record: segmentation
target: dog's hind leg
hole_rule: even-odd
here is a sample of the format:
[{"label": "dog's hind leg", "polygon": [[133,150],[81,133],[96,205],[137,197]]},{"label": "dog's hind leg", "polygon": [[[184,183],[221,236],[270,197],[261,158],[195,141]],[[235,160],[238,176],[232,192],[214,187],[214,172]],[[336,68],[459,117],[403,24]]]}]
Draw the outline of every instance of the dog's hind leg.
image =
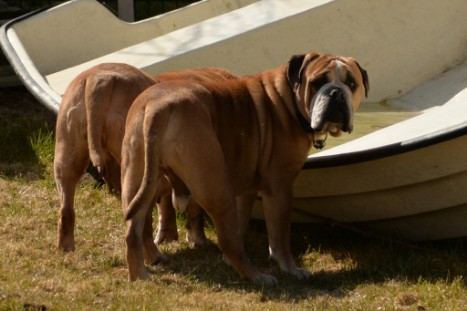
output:
[{"label": "dog's hind leg", "polygon": [[[148,139],[144,138],[144,142],[140,139],[135,139],[139,133],[138,128],[134,131],[130,130],[124,138],[122,148],[122,207],[125,217],[127,228],[125,240],[126,242],[126,254],[129,273],[129,280],[134,281],[140,279],[147,279],[149,275],[144,264],[144,260],[149,258],[152,263],[156,263],[167,260],[165,255],[160,252],[154,242],[148,244],[147,236],[152,236],[152,213],[152,208],[156,201],[161,178],[158,174],[158,169],[157,165],[152,166],[146,162],[154,160],[158,156],[151,153],[152,136]],[[142,115],[141,118],[136,120],[136,124],[142,124]]]},{"label": "dog's hind leg", "polygon": [[57,140],[55,149],[54,168],[55,179],[60,201],[60,208],[58,224],[58,247],[65,251],[75,251],[74,229],[75,223],[74,198],[76,187],[89,162],[89,157],[87,153],[87,147],[85,139],[71,139],[65,136],[59,131],[57,131]]},{"label": "dog's hind leg", "polygon": [[[153,209],[152,207],[156,204],[154,199],[147,211],[145,220],[144,225],[142,238],[143,242],[144,252],[144,256],[146,263],[150,265],[154,265],[158,264],[162,262],[166,262],[167,260],[166,256],[162,255],[158,249],[156,245],[157,241],[154,240],[153,229]],[[176,223],[175,225],[175,233],[176,231]],[[169,207],[173,210],[172,206]]]},{"label": "dog's hind leg", "polygon": [[[186,185],[190,191],[194,200],[201,205],[213,220],[218,240],[219,247],[227,259],[237,272],[254,282],[269,285],[274,285],[278,281],[272,276],[261,273],[249,260],[244,250],[243,243],[239,236],[236,204],[233,189],[230,183],[222,149],[214,132],[208,130],[202,131],[205,126],[197,124],[194,126],[187,125],[186,128],[195,128],[202,129],[196,134],[203,138],[203,150],[210,150],[206,152],[192,152],[189,157],[184,156],[184,150],[200,150],[197,140],[189,139],[183,140],[184,149],[176,148],[167,148],[163,150],[168,152],[166,160],[173,171]],[[183,159],[182,163],[176,159]]]},{"label": "dog's hind leg", "polygon": [[[129,161],[129,165],[123,164],[122,177],[122,209],[124,213],[127,226],[125,241],[126,241],[126,254],[129,273],[129,280],[134,281],[140,279],[147,279],[149,275],[144,264],[145,257],[151,256],[155,255],[154,261],[162,261],[163,256],[154,244],[154,254],[149,254],[145,249],[145,244],[144,235],[147,234],[148,227],[146,223],[148,220],[148,213],[152,212],[152,207],[151,205],[154,201],[155,191],[153,191],[154,185],[150,187],[143,187],[139,192],[139,185],[134,182],[135,171],[133,165],[133,161]],[[137,211],[128,218],[128,212],[133,206],[137,206]],[[125,155],[123,159],[125,163]]]}]

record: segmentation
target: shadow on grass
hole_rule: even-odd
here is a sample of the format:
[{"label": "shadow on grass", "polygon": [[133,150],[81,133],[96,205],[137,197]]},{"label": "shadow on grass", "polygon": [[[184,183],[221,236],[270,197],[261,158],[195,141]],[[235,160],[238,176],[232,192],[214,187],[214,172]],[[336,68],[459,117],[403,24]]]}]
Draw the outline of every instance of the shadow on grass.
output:
[{"label": "shadow on grass", "polygon": [[55,115],[42,106],[24,87],[16,87],[12,88],[0,88],[0,176],[4,176],[12,178],[23,178],[29,180],[43,177],[45,165],[39,160],[38,151],[34,149],[34,142],[38,139],[43,139],[45,135],[53,136],[53,130],[55,126]]},{"label": "shadow on grass", "polygon": [[[262,300],[273,300],[295,302],[319,296],[344,297],[360,285],[367,284],[380,284],[390,280],[401,280],[414,284],[421,282],[451,282],[457,278],[467,275],[467,266],[464,261],[467,256],[467,238],[461,239],[417,244],[421,249],[398,245],[390,241],[385,241],[336,228],[311,225],[292,225],[292,241],[294,258],[300,258],[301,264],[314,272],[309,280],[299,280],[281,273],[277,265],[268,259],[267,238],[264,222],[252,221],[246,241],[246,250],[253,263],[262,271],[278,277],[280,285],[268,288],[254,285],[240,278],[237,273],[223,262],[221,253],[215,244],[199,249],[184,248],[170,256],[170,262],[161,268],[156,268],[156,273],[160,274],[160,269],[164,271],[161,278],[156,277],[157,282],[169,283],[177,281],[170,278],[171,272],[187,278],[191,283],[202,282],[213,288],[230,288],[236,290],[260,293]],[[42,132],[52,133],[55,122],[55,115],[44,108],[22,87],[0,90],[0,176],[29,179],[42,177],[45,167],[30,141]],[[328,257],[328,263],[323,264],[319,261]],[[461,281],[465,286],[465,277]]]},{"label": "shadow on grass", "polygon": [[[295,302],[320,296],[327,296],[337,298],[344,297],[361,285],[380,284],[392,280],[413,284],[424,282],[432,283],[441,282],[450,283],[459,278],[464,285],[467,266],[464,261],[467,251],[465,238],[445,241],[419,243],[413,248],[409,245],[403,246],[379,239],[366,237],[359,234],[328,226],[292,225],[293,257],[302,259],[301,265],[305,266],[312,271],[312,277],[306,280],[298,280],[291,276],[283,274],[275,263],[268,259],[267,238],[264,222],[252,220],[246,243],[246,249],[251,260],[261,271],[278,277],[279,285],[271,287],[258,286],[241,279],[235,271],[224,263],[220,252],[216,245],[212,245],[198,249],[185,248],[170,256],[170,261],[163,269],[163,275],[179,274],[195,282],[203,282],[214,288],[223,288],[260,293],[261,299],[265,301],[274,300],[284,302]],[[321,267],[319,262],[328,257],[329,263]],[[166,278],[164,282],[171,282]]]}]

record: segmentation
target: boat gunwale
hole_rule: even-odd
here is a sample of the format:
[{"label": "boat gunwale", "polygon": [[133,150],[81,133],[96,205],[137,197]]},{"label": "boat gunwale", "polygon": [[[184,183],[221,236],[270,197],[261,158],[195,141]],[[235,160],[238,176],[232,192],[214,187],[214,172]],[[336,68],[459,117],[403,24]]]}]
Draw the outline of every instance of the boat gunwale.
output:
[{"label": "boat gunwale", "polygon": [[317,169],[349,165],[376,160],[401,154],[424,148],[463,136],[467,134],[467,122],[463,122],[463,123],[455,127],[437,131],[428,135],[422,136],[414,140],[402,141],[374,148],[370,148],[358,151],[342,153],[319,157],[309,156],[302,169],[306,170],[311,169]]},{"label": "boat gunwale", "polygon": [[[436,131],[428,135],[422,136],[416,140],[402,141],[374,148],[370,148],[362,150],[317,157],[312,156],[308,157],[302,169],[304,170],[325,168],[356,164],[368,161],[376,160],[401,154],[423,148],[449,140],[454,139],[467,134],[467,121],[457,126],[450,128]],[[0,45],[6,57],[12,66],[15,72],[28,90],[45,106],[56,114],[60,105],[31,75],[22,61],[9,39],[7,33],[10,28],[16,24],[26,19],[55,7],[54,5],[50,5],[25,14],[8,21],[0,27]]]},{"label": "boat gunwale", "polygon": [[34,11],[25,14],[10,20],[0,27],[0,44],[5,56],[13,67],[13,69],[25,86],[38,100],[50,110],[57,114],[60,103],[55,100],[48,92],[44,90],[36,80],[32,77],[13,46],[8,37],[8,30],[14,25],[26,19],[46,11],[54,7],[53,5],[49,5]]}]

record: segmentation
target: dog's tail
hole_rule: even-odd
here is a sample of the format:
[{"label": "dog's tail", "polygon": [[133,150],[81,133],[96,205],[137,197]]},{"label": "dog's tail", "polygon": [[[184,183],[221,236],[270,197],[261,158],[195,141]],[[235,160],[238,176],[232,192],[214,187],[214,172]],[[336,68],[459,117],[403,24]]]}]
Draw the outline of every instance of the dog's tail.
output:
[{"label": "dog's tail", "polygon": [[124,212],[125,214],[125,221],[129,220],[135,217],[137,213],[149,206],[153,202],[161,183],[161,176],[158,163],[159,163],[159,141],[163,134],[163,131],[160,122],[157,122],[154,117],[149,123],[147,119],[143,121],[144,157],[144,171],[142,180],[139,188],[136,194],[133,198]]},{"label": "dog's tail", "polygon": [[106,137],[103,137],[106,115],[111,104],[113,89],[116,80],[110,76],[107,77],[98,75],[88,79],[86,82],[85,93],[85,101],[87,124],[87,135],[90,158],[92,162],[97,168],[100,174],[105,175],[105,169],[103,145],[103,141]]}]

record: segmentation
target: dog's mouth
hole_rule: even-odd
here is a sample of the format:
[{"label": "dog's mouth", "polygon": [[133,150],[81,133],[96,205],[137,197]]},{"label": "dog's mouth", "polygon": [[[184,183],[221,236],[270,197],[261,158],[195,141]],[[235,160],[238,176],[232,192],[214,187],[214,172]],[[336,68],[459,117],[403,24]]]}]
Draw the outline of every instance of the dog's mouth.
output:
[{"label": "dog's mouth", "polygon": [[350,103],[351,94],[347,94],[346,90],[335,86],[331,86],[327,88],[323,88],[314,98],[311,106],[313,107],[311,115],[311,127],[314,133],[314,147],[320,149],[324,147],[327,136],[337,137],[341,136],[343,132],[351,133],[353,128],[353,112]]},{"label": "dog's mouth", "polygon": [[325,122],[323,128],[315,130],[316,135],[320,136],[324,136],[328,134],[329,134],[333,137],[338,137],[342,135],[342,132],[346,132],[351,133],[352,129],[351,130],[351,125],[344,126],[342,123],[340,123],[329,121],[330,122]]},{"label": "dog's mouth", "polygon": [[351,115],[346,115],[340,114],[339,118],[332,118],[328,121],[323,121],[319,123],[319,126],[312,127],[313,131],[313,144],[316,149],[321,149],[325,147],[325,142],[327,138],[328,134],[333,137],[337,137],[341,136],[343,132],[351,133],[353,129],[352,119]]},{"label": "dog's mouth", "polygon": [[343,125],[340,123],[330,122],[326,122],[321,130],[318,130],[314,131],[313,136],[313,144],[314,148],[319,149],[321,149],[325,147],[328,134],[332,136],[333,137],[337,137],[341,136],[343,132],[346,132],[351,133],[351,129],[344,131],[343,129]]}]

